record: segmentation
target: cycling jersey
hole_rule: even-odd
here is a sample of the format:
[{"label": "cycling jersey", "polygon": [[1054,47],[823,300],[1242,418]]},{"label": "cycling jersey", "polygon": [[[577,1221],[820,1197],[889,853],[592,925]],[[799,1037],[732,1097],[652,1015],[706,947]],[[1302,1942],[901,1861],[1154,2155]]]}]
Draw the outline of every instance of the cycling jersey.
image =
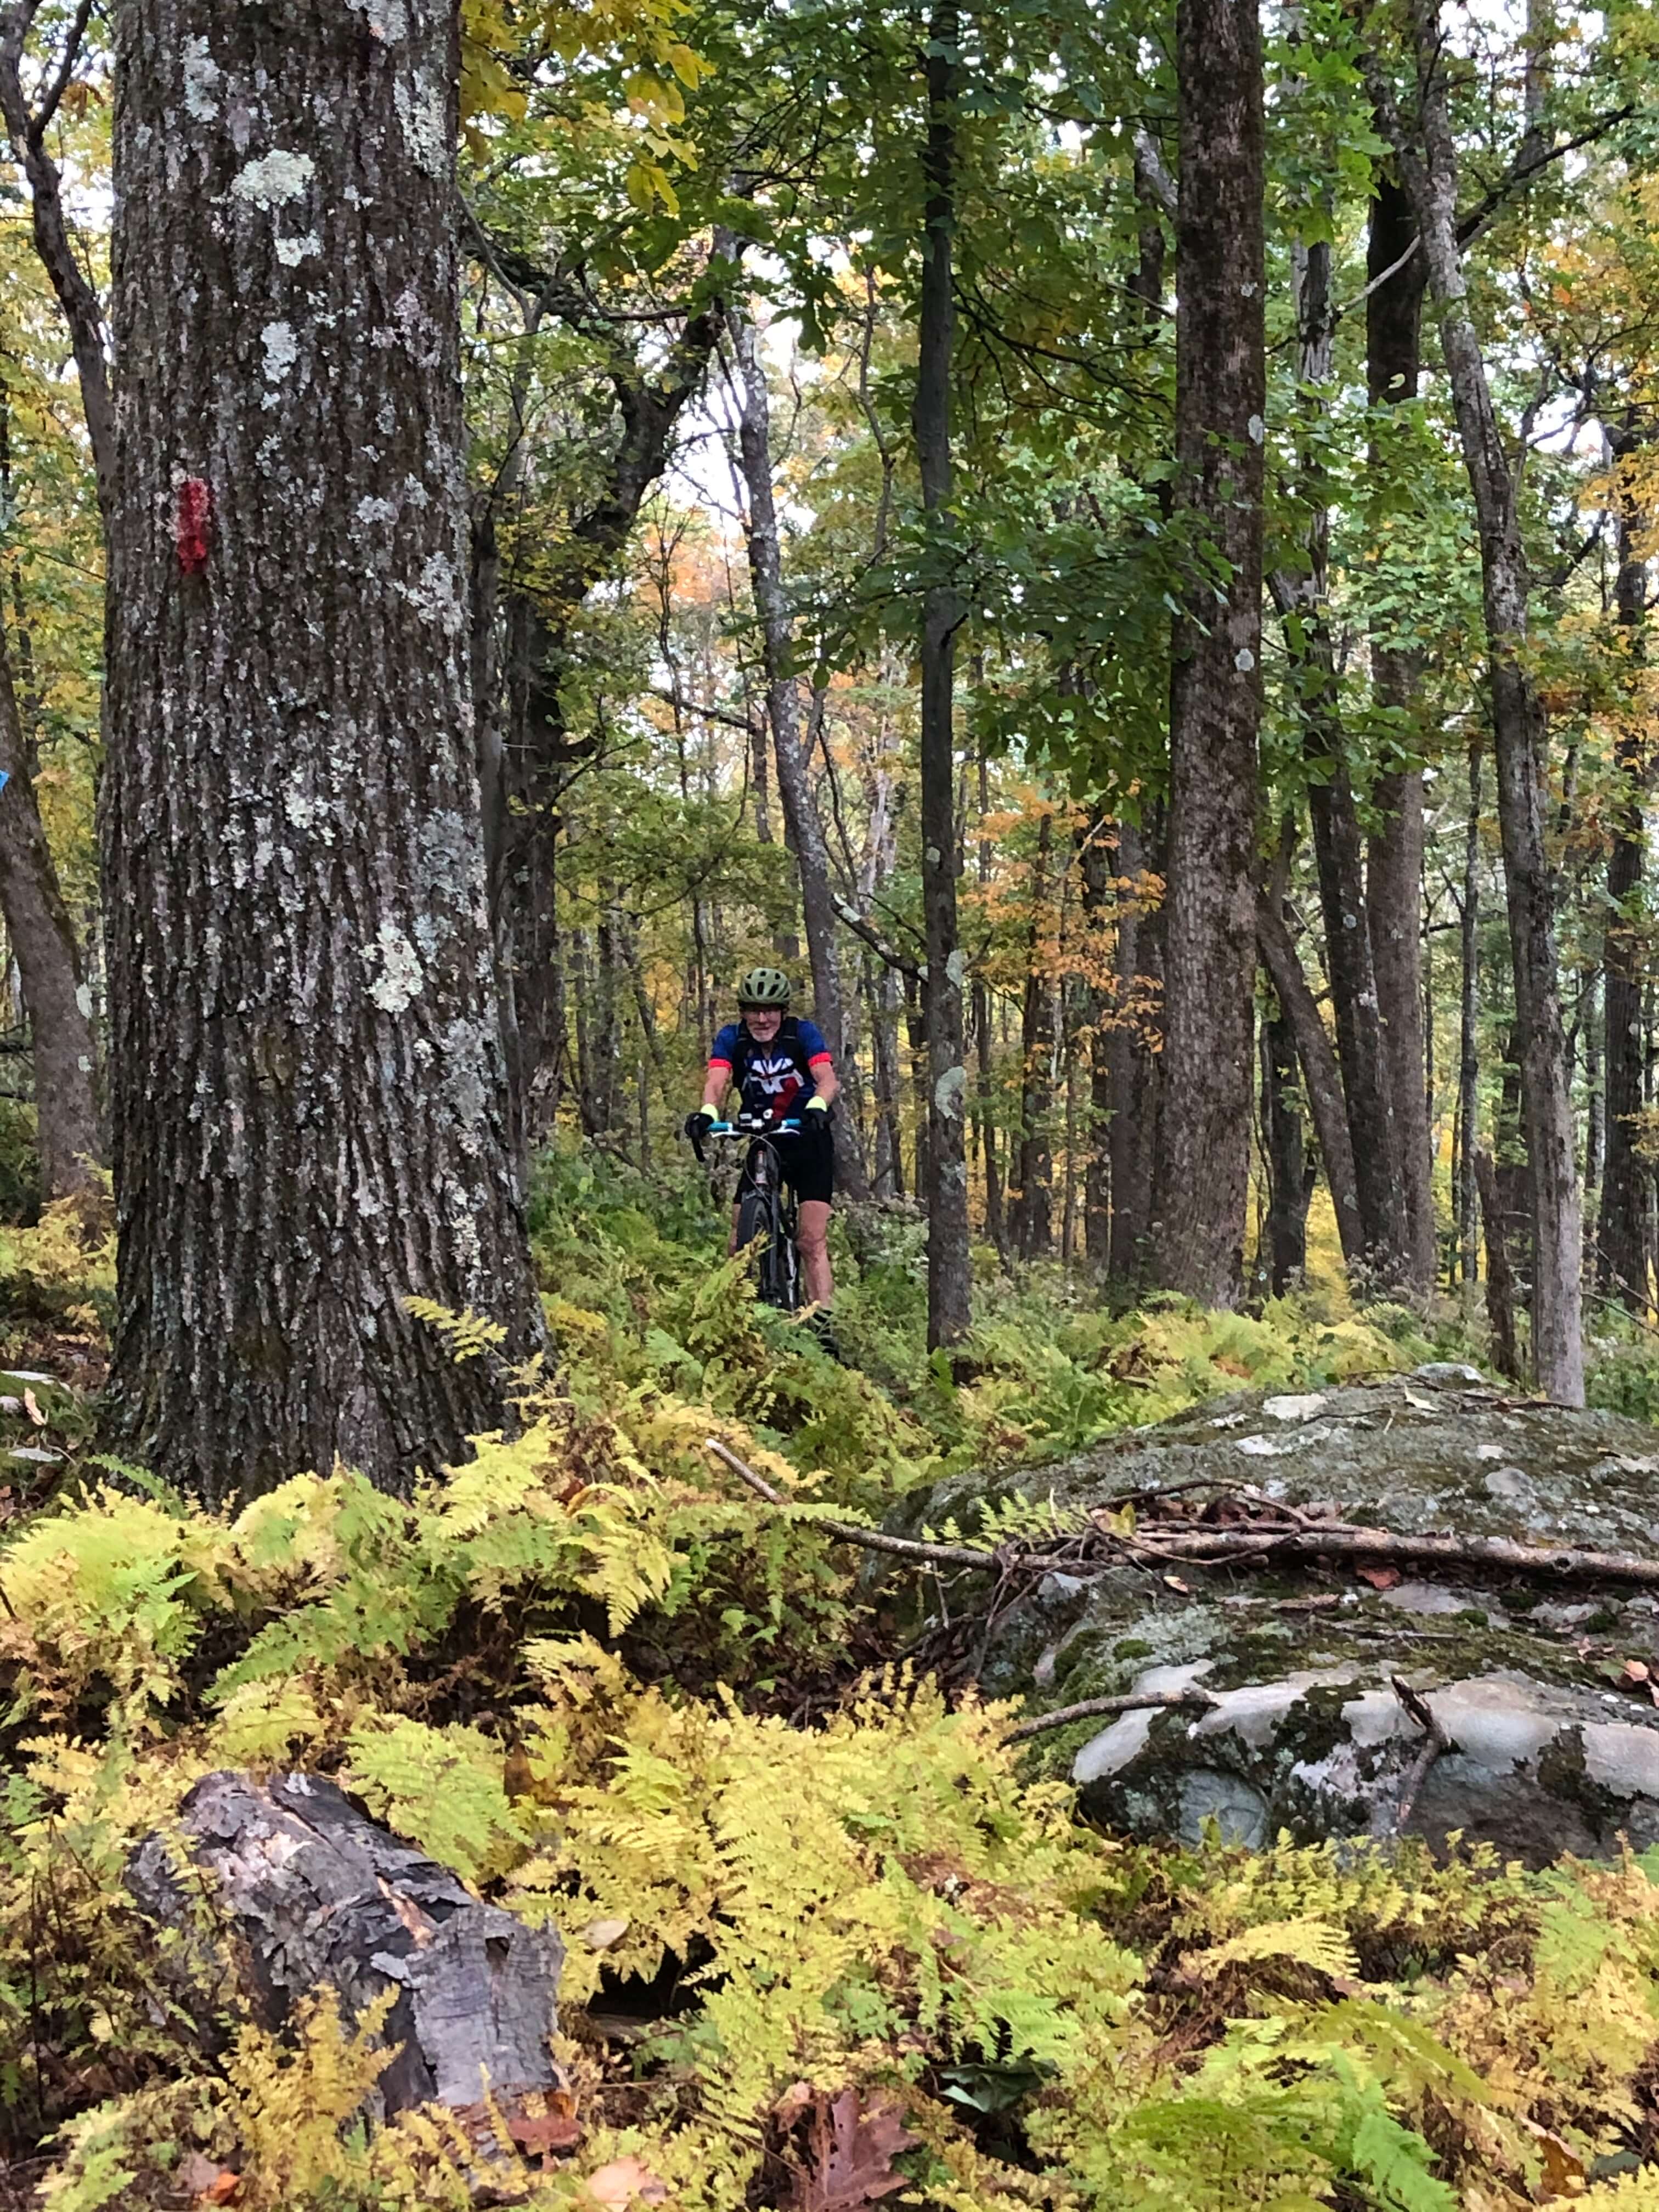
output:
[{"label": "cycling jersey", "polygon": [[823,1035],[809,1019],[788,1016],[781,1022],[776,1037],[766,1044],[757,1042],[742,1022],[725,1025],[715,1038],[709,1057],[710,1069],[723,1068],[740,1093],[744,1112],[775,1122],[799,1115],[815,1087],[813,1071],[833,1061]]}]

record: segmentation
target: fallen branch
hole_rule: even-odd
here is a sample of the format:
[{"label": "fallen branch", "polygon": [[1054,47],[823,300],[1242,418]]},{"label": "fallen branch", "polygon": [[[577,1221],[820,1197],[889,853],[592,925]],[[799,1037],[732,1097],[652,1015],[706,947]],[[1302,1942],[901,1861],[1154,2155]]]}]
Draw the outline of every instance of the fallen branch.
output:
[{"label": "fallen branch", "polygon": [[1139,1534],[1133,1540],[1138,1550],[1172,1560],[1209,1559],[1213,1562],[1264,1558],[1367,1558],[1495,1568],[1574,1578],[1601,1579],[1659,1586],[1659,1559],[1589,1550],[1575,1547],[1534,1545],[1503,1538],[1460,1537],[1439,1532],[1405,1535],[1379,1528],[1328,1522],[1304,1529],[1267,1532],[1212,1528],[1165,1537]]},{"label": "fallen branch", "polygon": [[1189,1688],[1180,1691],[1133,1692],[1083,1700],[1019,1722],[1005,1734],[1002,1741],[1008,1745],[1083,1719],[1112,1716],[1142,1710],[1186,1708],[1196,1711],[1215,1710],[1218,1701],[1201,1691]]},{"label": "fallen branch", "polygon": [[1425,1742],[1408,1774],[1396,1810],[1393,1825],[1395,1834],[1404,1832],[1425,1781],[1440,1755],[1452,1748],[1451,1741],[1425,1698],[1398,1676],[1392,1679],[1395,1692],[1409,1716],[1425,1733]]},{"label": "fallen branch", "polygon": [[[973,1568],[981,1571],[994,1571],[1000,1563],[998,1555],[982,1549],[939,1545],[900,1538],[838,1521],[825,1520],[814,1523],[832,1537],[878,1553],[915,1560],[920,1564]],[[707,1438],[705,1446],[760,1497],[770,1505],[783,1507],[791,1502],[717,1439]]]},{"label": "fallen branch", "polygon": [[[1024,1549],[1017,1539],[992,1550],[907,1540],[842,1521],[826,1519],[815,1523],[837,1540],[921,1565],[1002,1573],[1095,1572],[1115,1562],[1140,1565],[1237,1565],[1278,1559],[1361,1559],[1492,1569],[1572,1579],[1611,1581],[1659,1587],[1659,1558],[1529,1543],[1498,1537],[1460,1537],[1440,1531],[1413,1534],[1333,1521],[1273,1527],[1168,1528],[1146,1522],[1125,1535],[1098,1526],[1079,1531],[1063,1554]],[[780,1508],[791,1503],[715,1438],[706,1446],[768,1504]]]}]

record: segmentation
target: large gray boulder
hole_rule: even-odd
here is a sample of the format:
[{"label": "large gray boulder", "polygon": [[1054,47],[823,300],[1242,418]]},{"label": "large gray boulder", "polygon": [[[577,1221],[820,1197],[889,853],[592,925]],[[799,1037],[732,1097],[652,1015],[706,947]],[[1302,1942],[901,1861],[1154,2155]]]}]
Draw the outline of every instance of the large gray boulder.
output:
[{"label": "large gray boulder", "polygon": [[[1380,1569],[1336,1559],[1261,1566],[1114,1567],[1092,1577],[1052,1573],[994,1618],[974,1656],[988,1695],[1024,1694],[1030,1713],[1098,1696],[1200,1689],[1214,1700],[1209,1710],[1149,1707],[1035,1738],[1031,1755],[1076,1778],[1085,1812],[1115,1830],[1198,1838],[1212,1820],[1224,1838],[1255,1844],[1285,1828],[1298,1838],[1391,1833],[1425,1735],[1393,1686],[1397,1677],[1421,1694],[1449,1743],[1423,1778],[1406,1825],[1440,1845],[1454,1831],[1529,1862],[1659,1843],[1659,1713],[1640,1668],[1659,1678],[1659,1589],[1553,1581],[1527,1573]],[[1612,1415],[1577,1412],[1505,1397],[1468,1369],[1434,1365],[1411,1375],[1290,1396],[1243,1394],[1208,1402],[1075,1460],[998,1480],[992,1490],[1088,1510],[1138,1497],[1200,1513],[1238,1485],[1274,1500],[1408,1534],[1439,1531],[1659,1554],[1659,1432]],[[906,1501],[905,1527],[972,1526],[988,1486],[966,1476]]]}]

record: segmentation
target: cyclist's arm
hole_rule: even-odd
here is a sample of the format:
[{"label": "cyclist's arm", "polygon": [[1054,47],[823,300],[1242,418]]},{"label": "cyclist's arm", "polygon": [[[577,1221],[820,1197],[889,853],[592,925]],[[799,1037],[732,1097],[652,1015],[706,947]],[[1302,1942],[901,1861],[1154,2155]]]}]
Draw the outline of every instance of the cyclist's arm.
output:
[{"label": "cyclist's arm", "polygon": [[738,1032],[734,1025],[728,1024],[718,1033],[710,1049],[702,1100],[703,1109],[719,1117],[732,1085]]},{"label": "cyclist's arm", "polygon": [[809,1071],[813,1079],[815,1093],[827,1106],[834,1102],[839,1092],[840,1086],[831,1060],[827,1055],[814,1060],[810,1063]]}]

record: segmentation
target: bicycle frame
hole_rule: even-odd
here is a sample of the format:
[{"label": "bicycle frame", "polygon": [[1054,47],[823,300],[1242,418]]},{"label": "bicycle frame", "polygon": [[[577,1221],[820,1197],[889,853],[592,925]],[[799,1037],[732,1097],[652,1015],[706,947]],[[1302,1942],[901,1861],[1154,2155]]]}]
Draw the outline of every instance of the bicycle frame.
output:
[{"label": "bicycle frame", "polygon": [[[738,1232],[740,1245],[755,1244],[763,1232],[765,1241],[758,1253],[758,1294],[762,1301],[786,1311],[795,1311],[800,1302],[800,1270],[797,1243],[798,1212],[794,1195],[783,1177],[781,1159],[771,1138],[775,1134],[799,1133],[799,1121],[785,1121],[774,1131],[747,1115],[734,1122],[716,1122],[702,1133],[702,1138],[748,1139],[748,1147],[736,1197],[740,1212]],[[692,1139],[700,1164],[704,1159],[702,1140]]]}]

